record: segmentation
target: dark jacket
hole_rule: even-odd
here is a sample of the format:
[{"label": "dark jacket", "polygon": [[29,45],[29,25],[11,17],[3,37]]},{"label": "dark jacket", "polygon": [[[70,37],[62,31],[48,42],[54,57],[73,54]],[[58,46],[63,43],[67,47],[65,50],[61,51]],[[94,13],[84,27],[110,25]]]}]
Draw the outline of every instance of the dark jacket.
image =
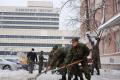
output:
[{"label": "dark jacket", "polygon": [[38,55],[34,52],[29,52],[27,55],[28,60],[36,62],[35,61],[37,62],[38,61],[37,56]]},{"label": "dark jacket", "polygon": [[43,62],[43,60],[48,60],[44,58],[43,55],[39,55],[39,62]]}]

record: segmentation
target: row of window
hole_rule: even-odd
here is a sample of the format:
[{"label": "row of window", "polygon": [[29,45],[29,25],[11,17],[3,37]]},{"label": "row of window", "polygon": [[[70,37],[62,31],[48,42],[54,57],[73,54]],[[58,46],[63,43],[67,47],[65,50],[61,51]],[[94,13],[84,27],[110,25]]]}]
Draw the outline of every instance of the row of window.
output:
[{"label": "row of window", "polygon": [[[0,46],[17,46],[30,47],[52,47],[56,45],[56,44],[40,44],[36,43],[38,44],[32,43],[0,43]],[[62,47],[62,44],[57,44],[59,47]]]},{"label": "row of window", "polygon": [[37,39],[62,39],[62,37],[60,36],[29,36],[17,35],[0,35],[0,38],[24,38]]},{"label": "row of window", "polygon": [[[64,39],[71,39],[75,37],[73,37],[64,37]],[[79,37],[78,36],[78,38],[79,38]]]},{"label": "row of window", "polygon": [[0,51],[0,55],[17,55],[17,52],[12,52],[11,54],[11,51]]},{"label": "row of window", "polygon": [[[18,52],[13,51],[15,52],[7,51],[0,51],[0,55],[8,55],[12,56],[13,55],[17,55]],[[44,52],[44,55],[48,55],[50,53],[48,52]],[[24,50],[24,54],[27,54],[28,52],[29,51],[25,52]],[[39,54],[41,52],[36,52],[36,54]],[[23,52],[23,51],[22,50],[22,52]],[[0,60],[1,60],[1,59],[0,58]],[[7,60],[8,60],[8,59],[7,58]]]},{"label": "row of window", "polygon": [[59,27],[53,27],[41,26],[13,26],[5,25],[0,26],[3,28],[16,29],[59,29]]},{"label": "row of window", "polygon": [[[62,39],[62,36],[31,36],[19,35],[0,35],[0,38],[23,38],[36,39]],[[64,39],[71,39],[75,37],[66,37],[68,38],[64,37]]]},{"label": "row of window", "polygon": [[20,21],[22,22],[14,21],[0,21],[1,24],[25,24],[29,25],[27,24],[31,25],[29,24],[34,25],[59,25],[59,22],[26,22]]},{"label": "row of window", "polygon": [[59,14],[57,13],[29,13],[21,12],[23,13],[19,12],[0,12],[0,15],[17,15],[30,16],[59,16]]},{"label": "row of window", "polygon": [[13,20],[40,20],[47,21],[45,20],[50,21],[59,21],[59,18],[47,18],[35,17],[10,17],[0,16],[0,19]]}]

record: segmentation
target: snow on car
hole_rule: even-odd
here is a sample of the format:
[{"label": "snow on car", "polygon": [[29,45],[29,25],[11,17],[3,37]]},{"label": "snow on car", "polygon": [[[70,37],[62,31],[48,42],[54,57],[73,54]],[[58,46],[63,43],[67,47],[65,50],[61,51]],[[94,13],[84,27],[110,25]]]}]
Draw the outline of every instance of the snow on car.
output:
[{"label": "snow on car", "polygon": [[18,65],[16,63],[8,61],[4,59],[0,59],[0,69],[5,70],[17,70],[18,69]]}]

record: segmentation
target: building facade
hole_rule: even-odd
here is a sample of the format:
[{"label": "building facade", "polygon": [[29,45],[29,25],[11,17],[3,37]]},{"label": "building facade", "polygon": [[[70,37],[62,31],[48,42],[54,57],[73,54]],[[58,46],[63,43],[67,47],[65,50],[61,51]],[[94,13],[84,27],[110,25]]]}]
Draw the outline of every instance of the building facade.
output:
[{"label": "building facade", "polygon": [[47,52],[51,52],[50,51],[54,45],[63,46],[68,46],[70,43],[71,38],[76,37],[79,35],[74,31],[63,31],[59,30],[59,9],[53,7],[52,3],[48,2],[40,1],[32,1],[28,2],[28,7],[22,7],[4,6],[0,6],[0,54],[10,54],[8,53],[16,54],[16,52],[27,52],[31,50],[31,48],[35,48],[36,53],[37,52],[40,52],[41,50],[47,53]]},{"label": "building facade", "polygon": [[[51,2],[51,5],[49,2],[28,2],[29,3],[28,6],[29,7],[19,7],[5,6],[1,6],[0,9],[0,20],[1,20],[0,22],[1,28],[7,28],[22,29],[58,29],[59,27],[58,28],[59,24],[59,9],[55,8],[54,9]],[[39,5],[36,4],[36,7],[35,5],[34,7],[35,3],[38,3]],[[45,4],[41,6],[38,6],[42,4]],[[44,3],[48,4],[50,5],[45,5],[46,4]],[[33,7],[32,5],[31,3],[33,3]]]},{"label": "building facade", "polygon": [[[119,55],[120,51],[120,22],[118,21],[120,20],[119,13],[120,15],[120,0],[87,0],[88,1],[89,19],[90,17],[89,21],[90,19],[89,23],[90,21],[90,27],[94,29],[95,27],[97,32],[97,29],[101,26],[107,27],[105,26],[103,26],[107,24],[108,27],[108,25],[108,23],[111,27],[103,29],[102,30],[104,31],[102,35],[100,44],[99,46],[101,58],[101,63],[103,68],[120,69],[120,53]],[[83,16],[85,15],[86,7],[85,1],[87,1],[85,0],[81,0],[81,8],[80,6],[81,11],[81,15]],[[81,35],[85,36],[86,32],[87,32],[86,25],[83,23],[82,22],[81,29]],[[114,21],[115,16],[118,16],[118,18],[116,19],[119,19],[119,20],[115,20]],[[95,22],[92,21],[96,20],[95,21]],[[98,26],[95,26],[96,25]]]}]

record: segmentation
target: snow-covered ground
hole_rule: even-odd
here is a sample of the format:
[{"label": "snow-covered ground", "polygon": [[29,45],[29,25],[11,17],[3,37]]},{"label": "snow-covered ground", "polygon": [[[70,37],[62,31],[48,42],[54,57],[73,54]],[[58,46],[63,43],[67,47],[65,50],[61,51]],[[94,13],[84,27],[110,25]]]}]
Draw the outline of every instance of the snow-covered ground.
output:
[{"label": "snow-covered ground", "polygon": [[[0,70],[0,80],[28,80],[28,78],[34,78],[35,75],[37,75],[37,71],[34,71],[34,74],[29,74],[27,71],[23,70],[14,71]],[[101,70],[101,75],[99,76],[95,75],[91,77],[93,78],[90,80],[120,80],[120,71],[116,70]],[[38,77],[37,80],[58,80],[62,77],[59,75],[55,74],[51,74],[51,72],[46,73],[48,74],[43,74]]]}]

